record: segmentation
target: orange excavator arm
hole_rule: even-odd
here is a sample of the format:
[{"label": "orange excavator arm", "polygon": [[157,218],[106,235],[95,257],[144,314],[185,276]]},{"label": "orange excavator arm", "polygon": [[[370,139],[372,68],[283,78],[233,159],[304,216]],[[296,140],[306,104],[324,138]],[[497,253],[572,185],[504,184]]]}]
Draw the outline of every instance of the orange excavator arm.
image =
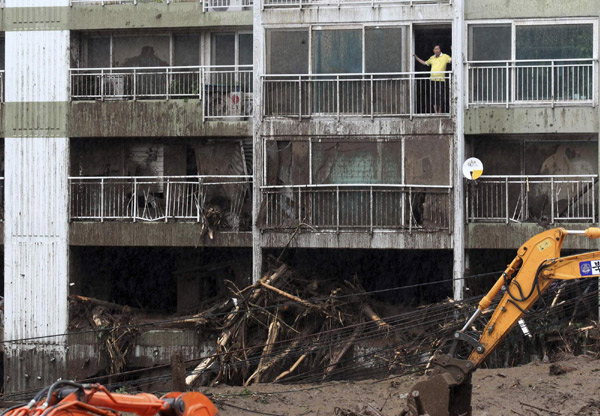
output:
[{"label": "orange excavator arm", "polygon": [[[600,228],[591,227],[584,231],[577,230],[569,231],[562,228],[551,229],[534,236],[519,248],[516,256],[501,275],[488,293],[481,300],[477,309],[461,330],[455,333],[453,344],[448,354],[435,354],[431,361],[432,367],[430,378],[415,385],[408,397],[407,407],[402,414],[410,416],[471,416],[471,374],[500,343],[523,315],[539,298],[554,280],[567,280],[600,276],[600,250],[561,258],[560,253],[565,237],[569,234],[580,234],[593,239],[600,238]],[[465,333],[484,310],[490,306],[503,287],[505,292],[478,340],[472,338]],[[474,349],[467,360],[458,359],[454,356],[459,342],[465,342]]]}]

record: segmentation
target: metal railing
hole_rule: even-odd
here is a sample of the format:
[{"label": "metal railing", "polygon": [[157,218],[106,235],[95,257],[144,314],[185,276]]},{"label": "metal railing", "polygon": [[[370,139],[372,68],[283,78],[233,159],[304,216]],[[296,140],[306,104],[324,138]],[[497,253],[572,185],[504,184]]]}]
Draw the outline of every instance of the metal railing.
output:
[{"label": "metal railing", "polygon": [[320,116],[363,116],[373,118],[383,116],[450,115],[452,100],[452,90],[451,86],[452,76],[451,72],[439,72],[432,81],[429,71],[407,73],[321,74],[300,75],[263,75],[264,116],[281,116],[302,118]]},{"label": "metal railing", "polygon": [[171,220],[200,222],[216,228],[238,230],[250,229],[251,214],[247,208],[251,199],[252,176],[161,176],[159,177],[70,177],[70,220],[97,221],[162,221],[166,222]]},{"label": "metal railing", "polygon": [[468,73],[468,98],[467,105],[503,105],[507,106],[514,105],[540,104],[563,105],[582,104],[593,105],[596,101],[596,93],[595,78],[597,61],[590,59],[574,59],[570,60],[528,60],[506,61],[475,61],[467,63]]},{"label": "metal railing", "polygon": [[352,6],[363,5],[372,7],[386,4],[401,5],[430,4],[434,5],[445,4],[450,4],[452,0],[264,0],[264,8],[293,8],[316,7],[333,7]]},{"label": "metal railing", "polygon": [[119,100],[128,99],[137,100],[152,99],[157,100],[166,99],[197,98],[204,102],[204,118],[240,118],[251,117],[252,113],[253,72],[252,66],[199,66],[195,67],[148,67],[126,68],[75,68],[70,70],[71,100]]},{"label": "metal railing", "polygon": [[5,182],[4,177],[0,177],[0,221],[4,221],[5,216],[4,214],[5,204],[4,199],[5,201]]},{"label": "metal railing", "polygon": [[535,175],[531,176],[515,175],[500,176],[488,175],[467,183],[466,204],[467,222],[502,222],[506,223],[539,222],[596,222],[597,213],[596,204],[596,190],[598,175]]},{"label": "metal railing", "polygon": [[343,185],[316,185],[266,186],[261,188],[263,218],[259,219],[260,227],[267,230],[280,230],[293,229],[304,224],[307,230],[319,231],[378,230],[433,231],[450,230],[452,218],[451,195],[451,187],[437,186],[395,185]]},{"label": "metal railing", "polygon": [[0,70],[0,102],[5,102],[5,72],[4,70]]},{"label": "metal railing", "polygon": [[253,4],[253,0],[70,0],[70,5],[107,5],[132,4],[134,5],[148,3],[161,3],[165,4],[178,3],[203,3],[203,11],[228,11],[251,10]]}]

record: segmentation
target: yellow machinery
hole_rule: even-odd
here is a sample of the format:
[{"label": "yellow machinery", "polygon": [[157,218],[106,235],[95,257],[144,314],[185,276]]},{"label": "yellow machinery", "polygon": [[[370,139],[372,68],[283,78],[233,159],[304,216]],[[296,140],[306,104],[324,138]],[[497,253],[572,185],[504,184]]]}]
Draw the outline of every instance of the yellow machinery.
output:
[{"label": "yellow machinery", "polygon": [[[586,230],[569,231],[562,228],[551,229],[533,237],[518,249],[517,255],[502,274],[489,292],[480,302],[478,308],[461,330],[455,333],[453,342],[448,354],[437,354],[432,358],[429,378],[416,384],[408,396],[407,406],[400,416],[471,416],[471,374],[498,345],[522,316],[538,299],[554,280],[568,280],[600,276],[600,251],[591,252],[564,257],[560,257],[561,248],[565,237],[569,234],[580,234],[592,239],[600,239],[600,228],[591,227]],[[465,333],[480,314],[490,306],[503,287],[507,289],[478,340],[471,337]],[[460,343],[465,343],[473,349],[468,359],[460,359],[455,356]]]}]

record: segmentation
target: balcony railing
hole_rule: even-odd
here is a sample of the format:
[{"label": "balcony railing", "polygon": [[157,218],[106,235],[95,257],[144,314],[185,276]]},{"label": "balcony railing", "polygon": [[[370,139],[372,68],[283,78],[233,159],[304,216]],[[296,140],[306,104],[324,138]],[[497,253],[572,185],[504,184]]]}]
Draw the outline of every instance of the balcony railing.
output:
[{"label": "balcony railing", "polygon": [[253,0],[70,0],[71,5],[109,5],[130,4],[134,5],[148,3],[161,3],[165,4],[178,3],[203,3],[203,11],[211,12],[212,11],[228,11],[251,10],[253,4]]},{"label": "balcony railing", "polygon": [[253,71],[251,66],[202,66],[196,67],[100,68],[83,68],[71,69],[71,100],[78,100],[162,100],[188,98],[199,98],[204,104],[203,116],[207,118],[232,118],[236,119],[250,117],[252,112]]},{"label": "balcony railing", "polygon": [[431,80],[428,72],[412,73],[327,74],[295,75],[263,75],[264,116],[278,116],[302,118],[324,116],[361,116],[365,117],[433,115],[450,115],[452,100],[452,74],[448,72],[440,72],[436,77],[436,81]]},{"label": "balcony railing", "polygon": [[551,105],[592,105],[597,102],[596,97],[596,83],[595,78],[597,61],[589,59],[573,59],[571,60],[550,60],[486,61],[468,62],[468,105],[478,106],[497,105],[511,106],[516,105],[538,105],[542,104]]},{"label": "balcony railing", "polygon": [[491,176],[483,176],[475,181],[469,181],[467,185],[466,209],[468,222],[498,222],[511,223],[534,222],[596,222],[597,211],[596,206],[596,186],[598,179],[598,175],[565,175],[561,176],[545,175],[523,176],[519,175],[509,176]]},{"label": "balcony railing", "polygon": [[305,230],[320,231],[369,231],[378,230],[431,231],[449,230],[452,216],[451,199],[451,188],[443,186],[389,185],[297,185],[295,186],[266,186],[262,188],[262,201],[264,217],[259,220],[261,228],[268,230],[285,230],[303,226]]},{"label": "balcony railing", "polygon": [[159,177],[70,177],[70,219],[77,221],[144,221],[148,222],[165,221],[180,221],[199,222],[218,229],[250,230],[251,214],[246,207],[250,206],[252,182],[252,176],[161,176]]},{"label": "balcony railing", "polygon": [[389,4],[392,5],[403,5],[430,4],[434,5],[445,4],[449,4],[451,0],[264,0],[264,8],[293,8],[316,7],[332,7],[355,6],[377,6]]}]

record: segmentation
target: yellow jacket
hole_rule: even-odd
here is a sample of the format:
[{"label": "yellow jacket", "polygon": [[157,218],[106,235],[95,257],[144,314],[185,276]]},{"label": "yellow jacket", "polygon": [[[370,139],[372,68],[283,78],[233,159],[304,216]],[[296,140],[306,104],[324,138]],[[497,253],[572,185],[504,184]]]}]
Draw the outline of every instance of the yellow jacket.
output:
[{"label": "yellow jacket", "polygon": [[433,81],[445,81],[446,74],[442,73],[447,69],[447,64],[451,62],[451,56],[441,53],[439,57],[437,57],[434,55],[429,58],[425,63],[431,67],[431,75],[430,79]]}]

